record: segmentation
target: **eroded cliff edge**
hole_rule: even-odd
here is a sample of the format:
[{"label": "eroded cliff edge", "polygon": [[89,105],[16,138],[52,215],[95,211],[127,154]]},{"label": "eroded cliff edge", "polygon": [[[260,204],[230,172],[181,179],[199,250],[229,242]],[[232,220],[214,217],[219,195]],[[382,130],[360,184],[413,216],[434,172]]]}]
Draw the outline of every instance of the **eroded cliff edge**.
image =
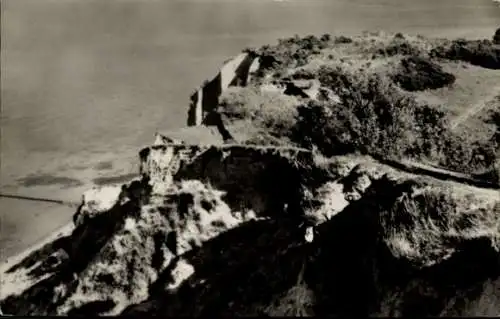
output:
[{"label": "eroded cliff edge", "polygon": [[[148,147],[141,152],[143,178],[123,187],[112,206],[96,205],[99,195],[83,204],[75,219],[77,226],[69,236],[61,238],[32,254],[3,274],[3,286],[24,279],[33,281],[7,296],[2,292],[2,311],[22,315],[71,314],[109,314],[141,312],[172,315],[235,314],[241,315],[262,314],[276,315],[311,314],[357,314],[408,315],[493,314],[500,267],[499,248],[500,202],[497,191],[405,173],[379,163],[369,157],[341,157],[326,159],[302,149],[229,145],[220,147],[172,144]],[[302,223],[318,225],[316,239],[312,244],[304,242]]]},{"label": "eroded cliff edge", "polygon": [[[469,180],[408,169],[374,157],[357,153],[324,156],[318,150],[285,143],[281,145],[249,145],[227,141],[210,145],[187,143],[157,134],[155,144],[139,152],[141,178],[121,187],[107,187],[91,190],[84,195],[82,204],[74,216],[75,227],[70,233],[49,243],[2,271],[0,295],[3,313],[21,315],[82,314],[236,315],[484,315],[499,315],[500,303],[500,195],[496,187],[480,187]],[[315,240],[309,244],[304,239],[304,229],[312,225],[316,228]],[[298,98],[310,99],[309,95]]]}]

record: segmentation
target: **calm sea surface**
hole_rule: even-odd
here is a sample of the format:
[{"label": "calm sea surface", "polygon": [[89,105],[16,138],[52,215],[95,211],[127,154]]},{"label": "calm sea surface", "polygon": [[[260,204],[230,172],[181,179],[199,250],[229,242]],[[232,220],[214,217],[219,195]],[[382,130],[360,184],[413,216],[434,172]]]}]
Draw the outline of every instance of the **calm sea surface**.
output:
[{"label": "calm sea surface", "polygon": [[366,30],[397,31],[435,36],[464,37],[491,37],[495,29],[500,26],[500,7],[489,0],[297,0],[284,1],[250,0],[167,0],[163,1],[89,0],[3,0],[2,4],[1,107],[1,181],[3,190],[16,191],[16,187],[52,186],[59,183],[66,188],[89,183],[96,177],[130,173],[136,168],[125,163],[134,162],[138,148],[152,141],[155,130],[174,129],[185,125],[188,96],[205,78],[214,75],[221,63],[244,48],[271,42],[280,37],[314,33],[353,34]]}]

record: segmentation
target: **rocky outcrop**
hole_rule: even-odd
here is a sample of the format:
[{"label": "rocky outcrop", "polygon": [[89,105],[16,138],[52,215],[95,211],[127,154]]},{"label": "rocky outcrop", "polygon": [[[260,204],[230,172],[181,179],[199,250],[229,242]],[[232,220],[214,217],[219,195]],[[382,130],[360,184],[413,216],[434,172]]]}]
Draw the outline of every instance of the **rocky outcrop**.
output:
[{"label": "rocky outcrop", "polygon": [[162,194],[176,181],[194,179],[209,183],[217,189],[228,192],[227,200],[233,209],[239,210],[243,207],[254,210],[259,215],[280,212],[285,205],[291,210],[299,210],[305,195],[301,193],[301,186],[304,181],[304,176],[313,164],[312,153],[308,150],[292,148],[257,147],[241,145],[207,146],[171,144],[145,148],[140,152],[141,162],[140,170],[143,178],[148,180],[152,188],[151,194]]},{"label": "rocky outcrop", "polygon": [[[181,181],[172,187],[170,193],[165,193],[160,204],[156,201],[145,202],[142,206],[131,210],[123,209],[122,226],[114,232],[91,263],[79,274],[75,283],[75,290],[64,297],[64,302],[57,308],[56,313],[63,314],[72,314],[83,310],[83,306],[98,302],[106,301],[114,306],[104,312],[111,314],[120,313],[126,306],[140,302],[148,297],[153,285],[158,279],[162,279],[160,289],[167,291],[173,291],[194,272],[194,266],[182,259],[182,255],[223,232],[253,218],[252,214],[239,213],[231,210],[221,199],[222,193],[198,181]],[[170,275],[165,278],[160,278],[165,270]]]},{"label": "rocky outcrop", "polygon": [[76,226],[80,225],[84,223],[88,220],[93,218],[97,215],[109,211],[120,199],[120,195],[122,192],[122,188],[118,186],[105,186],[103,187],[94,187],[83,194],[82,199],[82,203],[74,216],[74,222]]},{"label": "rocky outcrop", "polygon": [[174,131],[165,131],[157,132],[156,135],[154,145],[171,144],[169,143],[181,144],[186,143],[184,144],[214,145],[221,145],[225,143],[220,133],[216,127],[206,126],[192,126],[178,129]]},{"label": "rocky outcrop", "polygon": [[157,132],[155,134],[153,145],[157,145],[174,144],[180,144],[185,143],[181,140],[179,140],[169,137],[165,136]]}]

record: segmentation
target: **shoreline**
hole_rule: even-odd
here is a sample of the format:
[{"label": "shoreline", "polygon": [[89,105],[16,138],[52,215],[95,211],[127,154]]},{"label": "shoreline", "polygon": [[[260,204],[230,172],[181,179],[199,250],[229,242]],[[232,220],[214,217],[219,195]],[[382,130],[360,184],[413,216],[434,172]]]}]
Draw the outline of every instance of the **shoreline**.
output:
[{"label": "shoreline", "polygon": [[32,251],[34,247],[56,235],[60,229],[72,223],[72,217],[75,210],[58,204],[48,203],[36,203],[2,198],[0,201],[1,207],[11,207],[16,213],[10,214],[3,209],[0,212],[0,264],[17,257],[20,254],[27,251]]},{"label": "shoreline", "polygon": [[17,264],[25,258],[31,253],[39,249],[45,245],[59,238],[67,236],[74,230],[74,226],[72,222],[71,223],[67,223],[62,226],[57,228],[51,232],[40,238],[35,245],[30,246],[19,252],[18,254],[8,257],[4,260],[0,260],[0,272],[4,273],[11,267],[16,264]]}]

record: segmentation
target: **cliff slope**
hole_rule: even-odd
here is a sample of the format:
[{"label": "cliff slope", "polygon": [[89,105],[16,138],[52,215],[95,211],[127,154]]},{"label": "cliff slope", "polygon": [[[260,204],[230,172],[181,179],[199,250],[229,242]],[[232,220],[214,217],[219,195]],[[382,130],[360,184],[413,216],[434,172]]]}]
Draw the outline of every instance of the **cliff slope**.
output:
[{"label": "cliff slope", "polygon": [[[456,168],[450,160],[452,154],[463,154],[469,145],[462,145],[446,126],[450,112],[440,112],[437,106],[421,105],[456,77],[445,68],[457,54],[463,63],[481,64],[461,51],[474,46],[475,42],[427,40],[398,35],[383,38],[367,35],[354,39],[328,37],[284,40],[274,47],[265,47],[239,56],[228,63],[214,80],[217,86],[214,104],[193,103],[190,110],[192,127],[172,134],[157,134],[153,144],[139,151],[140,178],[121,187],[99,187],[86,192],[74,217],[74,226],[0,268],[0,306],[3,313],[19,315],[95,315],[136,314],[197,316],[204,315],[363,315],[386,316],[425,315],[439,316],[500,315],[500,194],[494,173],[499,145],[494,143],[495,124],[482,122],[476,152],[466,166]],[[381,80],[362,76],[374,70],[342,65],[312,68],[316,63],[345,63],[338,56],[324,57],[327,50],[341,53],[357,63],[368,55]],[[384,62],[393,59],[407,71],[393,74]],[[441,144],[431,138],[440,132],[447,139]],[[481,45],[493,52],[499,48],[485,42]],[[494,61],[478,67],[491,71]],[[195,94],[202,98],[208,91],[202,88]],[[411,147],[400,149],[406,141]]]}]

